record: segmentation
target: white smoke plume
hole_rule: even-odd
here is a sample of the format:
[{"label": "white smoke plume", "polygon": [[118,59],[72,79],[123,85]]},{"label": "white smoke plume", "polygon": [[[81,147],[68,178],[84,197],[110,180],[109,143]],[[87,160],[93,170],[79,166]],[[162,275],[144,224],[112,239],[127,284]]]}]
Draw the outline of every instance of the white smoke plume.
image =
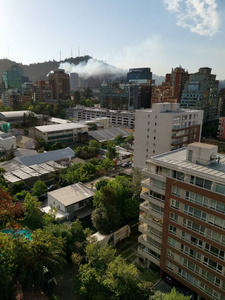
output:
[{"label": "white smoke plume", "polygon": [[176,25],[180,27],[189,28],[190,31],[198,34],[204,36],[212,36],[216,34],[219,30],[220,23],[220,19],[219,14],[217,10],[217,5],[216,0],[164,0],[165,5],[167,10],[176,14],[177,22],[176,20]]},{"label": "white smoke plume", "polygon": [[115,78],[123,76],[126,76],[127,70],[117,68],[102,61],[95,59],[90,59],[86,62],[82,62],[77,65],[72,64],[65,62],[67,63],[60,63],[60,64],[59,68],[64,69],[66,73],[74,73],[72,72],[78,73],[79,77],[83,77],[85,79],[94,76],[94,77],[101,76],[105,74],[109,74],[113,77]]}]

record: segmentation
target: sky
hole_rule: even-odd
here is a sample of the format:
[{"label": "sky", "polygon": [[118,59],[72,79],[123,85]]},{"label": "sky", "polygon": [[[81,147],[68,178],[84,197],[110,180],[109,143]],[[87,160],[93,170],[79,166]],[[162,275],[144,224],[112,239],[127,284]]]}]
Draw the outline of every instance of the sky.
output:
[{"label": "sky", "polygon": [[197,72],[200,67],[211,67],[213,74],[217,74],[217,79],[225,79],[225,0],[82,0],[0,0],[0,59],[7,58],[20,63],[27,64],[55,60],[59,61],[61,51],[61,59],[72,57],[87,55],[122,69],[127,69],[135,67],[150,67],[153,73],[164,76],[174,68],[180,65],[191,73]]}]

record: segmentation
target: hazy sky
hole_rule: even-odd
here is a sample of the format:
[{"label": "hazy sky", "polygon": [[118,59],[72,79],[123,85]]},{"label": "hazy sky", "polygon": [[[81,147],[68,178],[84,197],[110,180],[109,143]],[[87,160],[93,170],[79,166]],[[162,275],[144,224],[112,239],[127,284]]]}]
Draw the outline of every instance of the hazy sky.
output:
[{"label": "hazy sky", "polygon": [[212,68],[212,72],[217,75],[217,79],[225,79],[225,0],[62,0],[0,0],[0,58],[6,58],[26,64],[60,59],[60,48],[62,60],[71,56],[71,48],[74,57],[78,56],[78,47],[80,47],[80,55],[89,55],[121,68],[142,67],[151,67],[153,73],[160,75],[170,72],[171,68],[181,65],[190,72],[196,72],[199,67],[207,66]]}]

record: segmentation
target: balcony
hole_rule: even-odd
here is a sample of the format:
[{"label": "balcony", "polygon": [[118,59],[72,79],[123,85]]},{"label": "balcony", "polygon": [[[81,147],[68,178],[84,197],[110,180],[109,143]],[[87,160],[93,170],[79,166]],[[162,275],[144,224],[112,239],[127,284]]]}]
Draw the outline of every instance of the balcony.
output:
[{"label": "balcony", "polygon": [[146,188],[150,188],[150,178],[143,180],[141,183],[142,186]]},{"label": "balcony", "polygon": [[142,233],[147,233],[148,229],[148,225],[145,223],[141,223],[138,227],[138,231]]},{"label": "balcony", "polygon": [[[152,243],[148,241],[147,236],[148,235],[143,234],[142,235],[138,237],[138,242],[143,245],[144,245],[148,248],[153,250],[154,251],[159,255],[161,255],[161,240],[158,240],[156,241],[157,243]],[[156,240],[155,237],[154,235],[154,240]],[[160,244],[158,246],[157,242],[158,243]]]},{"label": "balcony", "polygon": [[142,223],[146,223],[150,225],[151,225],[155,223],[157,226],[162,227],[163,227],[163,222],[162,217],[163,219],[162,215],[158,214],[156,214],[160,216],[154,216],[144,213],[146,212],[141,211],[139,217],[139,221],[144,222]]},{"label": "balcony", "polygon": [[149,249],[143,245],[139,245],[138,248],[138,254],[143,257],[150,261],[151,261],[157,265],[158,266],[160,266],[160,258],[159,254],[158,256],[155,256],[149,253],[147,249]]},{"label": "balcony", "polygon": [[150,213],[150,210],[151,208],[148,201],[144,201],[146,202],[140,204],[140,209],[146,213]]}]

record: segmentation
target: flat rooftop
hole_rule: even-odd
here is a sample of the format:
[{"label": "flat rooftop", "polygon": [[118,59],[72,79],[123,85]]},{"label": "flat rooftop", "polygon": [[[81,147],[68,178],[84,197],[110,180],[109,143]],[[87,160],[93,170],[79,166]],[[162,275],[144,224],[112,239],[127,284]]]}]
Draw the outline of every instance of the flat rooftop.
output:
[{"label": "flat rooftop", "polygon": [[77,183],[72,185],[47,193],[51,196],[53,197],[58,201],[65,206],[68,206],[74,204],[91,197],[94,195],[94,192],[85,186],[81,183]]},{"label": "flat rooftop", "polygon": [[70,122],[72,123],[58,124],[49,125],[39,126],[35,126],[36,129],[42,132],[46,132],[59,131],[72,129],[87,128],[88,128],[88,125],[78,123],[74,123]]},{"label": "flat rooftop", "polygon": [[[195,176],[204,177],[214,181],[220,182],[225,185],[225,155],[219,154],[220,158],[219,163],[213,162],[207,166],[190,162],[186,160],[187,148],[182,148],[177,150],[172,151],[162,154],[151,157],[147,162],[159,163],[164,166],[175,170],[182,171]],[[211,147],[215,147],[215,145],[207,145],[201,143],[201,146],[206,147],[204,148]],[[194,144],[200,144],[199,142]]]}]

